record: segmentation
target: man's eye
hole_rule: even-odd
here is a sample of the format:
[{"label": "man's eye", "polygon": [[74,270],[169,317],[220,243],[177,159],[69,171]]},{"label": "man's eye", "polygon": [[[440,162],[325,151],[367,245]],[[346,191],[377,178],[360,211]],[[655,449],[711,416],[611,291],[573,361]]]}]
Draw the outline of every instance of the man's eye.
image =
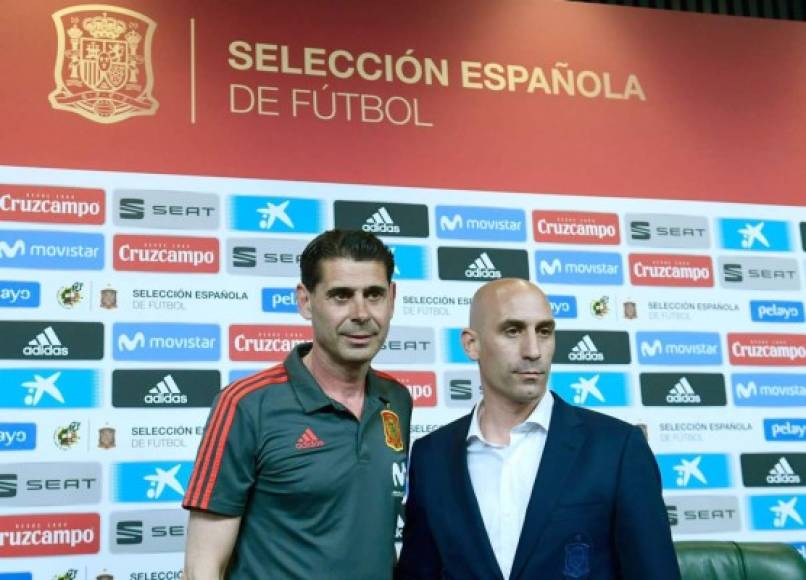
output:
[{"label": "man's eye", "polygon": [[379,292],[371,292],[366,295],[366,299],[373,302],[377,302],[381,300],[383,298],[383,294]]},{"label": "man's eye", "polygon": [[520,333],[520,329],[516,327],[510,327],[505,329],[505,335],[512,337],[518,336]]},{"label": "man's eye", "polygon": [[539,329],[538,332],[541,336],[548,337],[552,335],[554,331],[553,332],[553,328],[545,327]]},{"label": "man's eye", "polygon": [[343,302],[348,301],[350,297],[349,294],[345,293],[338,293],[333,295],[333,299],[337,302]]}]

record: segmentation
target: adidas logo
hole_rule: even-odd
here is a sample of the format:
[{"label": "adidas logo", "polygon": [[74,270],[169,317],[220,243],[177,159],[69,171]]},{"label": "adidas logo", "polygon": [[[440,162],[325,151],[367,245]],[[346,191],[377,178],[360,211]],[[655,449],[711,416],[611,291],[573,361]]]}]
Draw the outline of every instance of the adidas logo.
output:
[{"label": "adidas logo", "polygon": [[586,334],[571,350],[568,356],[569,361],[600,362],[604,360],[604,356],[598,349],[588,334]]},{"label": "adidas logo", "polygon": [[59,338],[51,326],[48,326],[33,339],[29,341],[28,345],[24,347],[23,354],[27,356],[45,356],[64,357],[69,355],[69,349],[63,346]]},{"label": "adidas logo", "polygon": [[476,260],[469,265],[465,271],[465,277],[472,278],[497,279],[502,278],[502,274],[493,263],[486,252],[483,252]]},{"label": "adidas logo", "polygon": [[694,390],[691,386],[686,377],[682,377],[670,390],[666,397],[666,402],[674,404],[701,404],[701,397]]},{"label": "adidas logo", "polygon": [[400,233],[400,227],[396,225],[386,208],[382,206],[371,216],[366,221],[364,225],[362,225],[362,230],[366,232],[377,233]]},{"label": "adidas logo", "polygon": [[801,477],[797,474],[794,471],[786,458],[782,456],[775,465],[769,472],[766,479],[767,483],[772,484],[794,484],[799,485],[801,482]]},{"label": "adidas logo", "polygon": [[168,374],[154,387],[150,389],[144,398],[144,402],[148,404],[175,404],[173,405],[187,404],[187,396],[182,393],[172,375]]},{"label": "adidas logo", "polygon": [[314,433],[310,427],[307,427],[297,440],[295,447],[298,449],[305,449],[318,448],[324,446],[325,443]]}]

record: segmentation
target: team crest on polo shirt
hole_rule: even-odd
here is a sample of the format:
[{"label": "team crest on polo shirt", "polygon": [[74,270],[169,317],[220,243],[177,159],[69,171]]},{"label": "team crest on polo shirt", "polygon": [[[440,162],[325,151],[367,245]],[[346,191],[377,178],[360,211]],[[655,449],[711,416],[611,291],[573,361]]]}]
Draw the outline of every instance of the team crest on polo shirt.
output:
[{"label": "team crest on polo shirt", "polygon": [[404,447],[400,425],[399,418],[397,414],[390,410],[381,410],[381,417],[383,422],[385,441],[387,446],[396,451],[402,451]]}]

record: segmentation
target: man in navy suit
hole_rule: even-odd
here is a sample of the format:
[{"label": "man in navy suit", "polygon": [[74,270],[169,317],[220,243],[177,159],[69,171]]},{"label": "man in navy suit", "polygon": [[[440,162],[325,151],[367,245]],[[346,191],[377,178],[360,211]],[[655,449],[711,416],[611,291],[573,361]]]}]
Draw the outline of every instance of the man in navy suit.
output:
[{"label": "man in navy suit", "polygon": [[469,357],[478,362],[485,396],[472,413],[415,442],[410,461],[405,525],[399,567],[401,580],[579,579],[680,580],[680,576],[661,492],[660,477],[655,460],[640,429],[618,419],[569,405],[546,389],[555,345],[555,324],[547,298],[536,286],[524,280],[502,279],[480,287],[470,308],[470,327],[462,332],[462,344]]}]

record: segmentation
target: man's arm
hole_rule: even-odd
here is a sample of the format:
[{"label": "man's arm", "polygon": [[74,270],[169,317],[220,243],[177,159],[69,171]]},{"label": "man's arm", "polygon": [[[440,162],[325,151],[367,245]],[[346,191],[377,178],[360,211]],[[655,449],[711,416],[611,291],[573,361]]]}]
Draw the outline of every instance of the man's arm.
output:
[{"label": "man's arm", "polygon": [[241,520],[240,516],[225,516],[196,510],[192,510],[189,517],[183,578],[187,580],[220,580],[224,577],[238,533]]},{"label": "man's arm", "polygon": [[398,568],[398,580],[426,580],[442,578],[442,566],[441,559],[434,540],[422,498],[423,489],[417,478],[417,474],[422,468],[418,463],[422,458],[421,442],[414,442],[408,475],[405,524],[403,532],[403,541]]},{"label": "man's arm", "polygon": [[680,574],[674,549],[666,510],[662,495],[661,479],[655,459],[641,431],[634,427],[625,446],[619,471],[619,483],[615,514],[614,539],[622,580],[644,580],[649,577],[655,580],[680,580]]}]

